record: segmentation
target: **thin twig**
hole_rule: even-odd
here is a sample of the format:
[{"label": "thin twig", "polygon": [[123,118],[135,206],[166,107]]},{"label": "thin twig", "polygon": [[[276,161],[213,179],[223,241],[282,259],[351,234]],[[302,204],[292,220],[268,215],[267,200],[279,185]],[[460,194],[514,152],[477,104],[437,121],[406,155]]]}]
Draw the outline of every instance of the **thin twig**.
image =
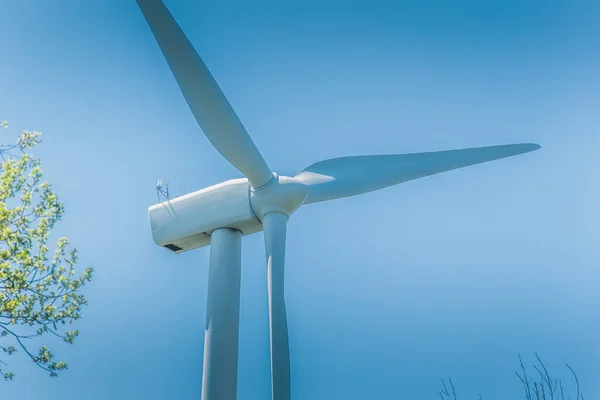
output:
[{"label": "thin twig", "polygon": [[[567,364],[566,365],[566,366],[572,373],[575,379],[576,383],[576,400],[579,400],[580,396],[580,388],[578,378],[574,370]],[[583,396],[580,397],[583,399]]]}]

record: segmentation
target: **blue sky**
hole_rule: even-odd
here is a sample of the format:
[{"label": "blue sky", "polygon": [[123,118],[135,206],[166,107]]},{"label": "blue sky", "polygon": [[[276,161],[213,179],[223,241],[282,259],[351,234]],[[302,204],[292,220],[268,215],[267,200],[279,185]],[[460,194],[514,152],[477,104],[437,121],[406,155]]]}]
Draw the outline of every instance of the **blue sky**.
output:
[{"label": "blue sky", "polygon": [[[295,399],[436,398],[441,377],[452,376],[462,398],[506,399],[522,396],[514,372],[521,352],[529,363],[538,351],[552,371],[568,380],[567,361],[576,369],[587,398],[600,397],[598,323],[600,264],[600,182],[596,175],[599,167],[600,31],[597,2],[523,1],[316,1],[199,2],[165,1],[208,65],[271,167],[280,174],[291,175],[318,160],[346,155],[403,153],[520,142],[538,142],[544,147],[537,152],[419,180],[358,197],[304,207],[291,218],[288,233],[286,285],[291,348],[293,393]],[[241,175],[214,150],[197,125],[134,1],[32,1],[3,3],[0,30],[0,116],[11,125],[1,133],[7,142],[22,129],[42,130],[45,142],[36,150],[67,211],[56,230],[79,247],[82,266],[93,265],[97,275],[87,289],[90,304],[77,327],[83,332],[73,347],[48,339],[57,357],[69,360],[70,370],[57,379],[50,379],[20,355],[9,359],[17,380],[0,385],[5,398],[92,399],[199,399],[209,249],[175,255],[152,244],[146,209],[156,201],[155,180],[169,180],[174,195],[192,191]],[[269,398],[269,372],[266,273],[262,235],[244,238],[239,377],[239,400]]]}]

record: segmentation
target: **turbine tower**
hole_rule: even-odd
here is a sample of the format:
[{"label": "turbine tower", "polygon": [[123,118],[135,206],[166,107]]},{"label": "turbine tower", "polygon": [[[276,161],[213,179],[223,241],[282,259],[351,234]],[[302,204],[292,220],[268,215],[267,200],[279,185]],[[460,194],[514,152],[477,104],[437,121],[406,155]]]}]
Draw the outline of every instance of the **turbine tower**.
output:
[{"label": "turbine tower", "polygon": [[289,217],[302,205],[362,194],[430,175],[528,152],[538,149],[539,145],[527,143],[410,154],[351,156],[320,161],[306,168],[293,177],[279,176],[271,170],[197,52],[161,0],[136,0],[170,68],[187,103],[203,132],[214,146],[245,178],[231,180],[149,207],[149,218],[153,239],[158,245],[178,253],[211,245],[210,251],[202,389],[202,400],[230,400],[236,398],[237,388],[241,257],[241,237],[263,230],[267,263],[272,400],[287,400],[291,398],[289,345],[284,290],[284,275],[286,232]]}]

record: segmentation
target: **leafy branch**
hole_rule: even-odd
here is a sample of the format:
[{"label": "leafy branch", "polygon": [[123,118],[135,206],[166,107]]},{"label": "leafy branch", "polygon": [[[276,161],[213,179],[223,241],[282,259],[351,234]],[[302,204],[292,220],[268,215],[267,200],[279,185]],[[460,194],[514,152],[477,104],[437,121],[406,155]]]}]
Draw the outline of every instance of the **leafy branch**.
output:
[{"label": "leafy branch", "polygon": [[[70,324],[81,317],[82,308],[87,304],[87,300],[80,292],[84,285],[92,279],[93,268],[86,268],[77,277],[75,269],[78,259],[77,250],[71,247],[67,238],[63,237],[57,240],[54,252],[50,255],[49,238],[55,224],[62,218],[64,207],[48,182],[44,181],[40,160],[30,155],[28,151],[41,142],[41,133],[24,131],[18,137],[15,145],[0,145],[1,166],[0,171],[0,345],[0,350],[9,356],[21,349],[37,366],[54,376],[61,370],[68,369],[65,361],[55,361],[53,353],[44,345],[36,352],[30,352],[26,341],[48,334],[71,344],[79,334],[79,330],[63,330],[65,325]],[[13,373],[4,370],[8,363],[0,359],[0,376],[7,380],[14,377]],[[7,127],[5,121],[0,126]],[[2,345],[10,341],[11,345]]]}]

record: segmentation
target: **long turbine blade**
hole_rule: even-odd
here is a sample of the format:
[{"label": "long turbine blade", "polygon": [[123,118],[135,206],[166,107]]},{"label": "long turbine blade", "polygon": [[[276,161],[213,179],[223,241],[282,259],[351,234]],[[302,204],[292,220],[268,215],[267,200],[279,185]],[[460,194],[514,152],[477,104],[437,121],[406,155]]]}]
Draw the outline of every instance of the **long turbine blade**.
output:
[{"label": "long turbine blade", "polygon": [[228,101],[204,63],[177,23],[161,0],[136,0],[160,47],[192,113],[207,137],[218,151],[233,165],[247,177],[254,188],[262,186],[269,182],[273,177],[271,170],[250,137]]},{"label": "long turbine blade", "polygon": [[296,178],[309,186],[307,197],[304,204],[317,202],[352,196],[380,189],[411,180],[447,171],[533,151],[541,147],[536,144],[513,144],[455,150],[421,153],[392,155],[358,156],[329,159],[315,163],[297,174]]},{"label": "long turbine blade", "polygon": [[290,359],[286,311],[284,293],[285,242],[286,238],[287,217],[280,213],[268,213],[263,218],[263,224],[267,261],[268,283],[271,359],[272,400],[290,400],[291,396],[290,371]]}]

